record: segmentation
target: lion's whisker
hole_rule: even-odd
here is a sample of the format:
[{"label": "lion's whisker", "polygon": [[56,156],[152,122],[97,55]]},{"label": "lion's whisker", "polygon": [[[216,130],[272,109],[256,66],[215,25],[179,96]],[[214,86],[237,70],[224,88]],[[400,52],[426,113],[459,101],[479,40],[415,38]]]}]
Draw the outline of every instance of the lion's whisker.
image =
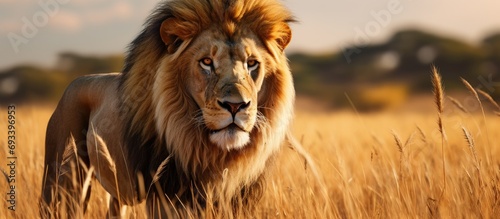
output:
[{"label": "lion's whisker", "polygon": [[258,111],[256,117],[255,129],[256,127],[258,131],[262,131],[266,130],[269,126],[269,125],[268,121],[266,117],[262,112]]},{"label": "lion's whisker", "polygon": [[205,128],[204,125],[205,124],[203,116],[203,111],[201,108],[197,110],[196,111],[193,115],[192,119],[191,120],[195,126],[201,128]]},{"label": "lion's whisker", "polygon": [[259,112],[261,112],[261,110],[268,110],[273,112],[274,114],[276,111],[276,110],[269,107],[259,106],[258,109]]}]

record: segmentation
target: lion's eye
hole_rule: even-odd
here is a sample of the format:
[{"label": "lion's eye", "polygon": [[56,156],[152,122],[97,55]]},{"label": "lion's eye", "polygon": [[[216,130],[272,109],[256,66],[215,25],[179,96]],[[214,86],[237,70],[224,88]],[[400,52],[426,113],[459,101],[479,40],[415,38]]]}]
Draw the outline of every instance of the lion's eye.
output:
[{"label": "lion's eye", "polygon": [[257,69],[259,65],[259,62],[255,60],[248,60],[247,63],[248,70],[251,72]]},{"label": "lion's eye", "polygon": [[209,72],[212,70],[213,64],[213,60],[209,58],[204,58],[200,60],[200,66],[205,70]]}]

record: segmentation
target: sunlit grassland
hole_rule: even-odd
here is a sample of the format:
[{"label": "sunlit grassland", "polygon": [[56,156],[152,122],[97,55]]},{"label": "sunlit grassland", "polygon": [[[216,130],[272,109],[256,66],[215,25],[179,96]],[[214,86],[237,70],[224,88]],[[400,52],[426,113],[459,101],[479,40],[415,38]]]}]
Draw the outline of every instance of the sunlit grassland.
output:
[{"label": "sunlit grassland", "polygon": [[[297,110],[292,129],[295,136],[312,156],[320,172],[323,183],[317,181],[311,173],[311,169],[297,153],[285,145],[275,165],[269,168],[273,174],[267,181],[264,195],[252,215],[242,215],[251,218],[425,218],[430,217],[457,218],[493,218],[500,214],[500,117],[487,111],[484,118],[480,113],[464,113],[449,103],[445,104],[442,120],[447,138],[443,145],[437,123],[437,113],[434,109],[434,103],[430,99],[427,112],[398,111],[358,114],[352,111],[316,112]],[[53,110],[52,106],[17,105],[16,114],[16,198],[16,212],[9,211],[6,199],[8,185],[4,179],[0,179],[0,190],[2,197],[0,208],[0,218],[37,218],[43,170],[45,127]],[[86,218],[105,218],[107,206],[106,194],[95,180],[92,187],[93,191]],[[0,111],[0,168],[7,172],[7,111],[3,106]],[[144,205],[128,209],[129,217],[145,218]],[[443,176],[443,146],[446,170]],[[326,189],[327,197],[323,197],[322,189]],[[465,132],[469,134],[469,140],[465,136]]]}]

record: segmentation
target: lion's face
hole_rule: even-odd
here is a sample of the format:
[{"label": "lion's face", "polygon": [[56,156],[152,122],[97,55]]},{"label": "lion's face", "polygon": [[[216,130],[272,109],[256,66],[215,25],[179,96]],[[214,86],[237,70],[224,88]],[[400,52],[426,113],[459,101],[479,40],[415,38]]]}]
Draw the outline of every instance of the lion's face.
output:
[{"label": "lion's face", "polygon": [[187,82],[188,90],[201,111],[195,120],[206,127],[210,141],[223,149],[229,150],[243,148],[250,140],[250,134],[258,122],[258,104],[257,95],[263,83],[265,72],[265,51],[257,37],[250,32],[245,33],[243,37],[234,36],[232,40],[215,31],[209,29],[201,33],[195,40],[190,48],[185,51],[188,55],[190,60],[190,78]]},{"label": "lion's face", "polygon": [[[172,15],[171,8],[156,13],[163,17],[150,21],[155,24],[148,28],[145,33],[160,34],[147,39],[156,43],[148,49],[162,55],[157,64],[150,53],[137,57],[143,60],[151,60],[140,67],[155,70],[152,91],[153,95],[154,123],[160,138],[165,141],[168,150],[185,160],[183,168],[187,170],[188,162],[193,160],[198,161],[210,155],[227,155],[226,161],[236,160],[238,152],[259,151],[263,157],[268,157],[279,147],[292,114],[294,94],[293,83],[284,51],[291,39],[291,30],[287,23],[293,20],[289,12],[277,1],[268,0],[242,1],[215,1],[179,0],[172,3],[177,10]],[[211,145],[215,145],[222,150],[213,150]]]}]

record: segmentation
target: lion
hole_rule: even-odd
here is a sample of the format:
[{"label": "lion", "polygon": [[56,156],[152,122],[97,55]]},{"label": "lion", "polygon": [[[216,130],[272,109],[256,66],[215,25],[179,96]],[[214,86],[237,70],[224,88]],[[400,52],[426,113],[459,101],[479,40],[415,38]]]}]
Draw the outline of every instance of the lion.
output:
[{"label": "lion", "polygon": [[[48,123],[46,136],[45,159],[45,170],[42,189],[42,207],[46,216],[79,215],[85,211],[91,189],[91,178],[95,178],[111,196],[109,216],[119,216],[123,206],[137,204],[146,200],[150,217],[166,216],[165,212],[153,210],[163,208],[166,200],[173,207],[219,200],[233,200],[238,197],[249,198],[252,190],[259,190],[267,169],[282,146],[293,115],[295,94],[292,77],[284,51],[291,40],[292,33],[289,24],[295,20],[289,10],[276,0],[171,0],[160,3],[147,20],[142,31],[130,44],[122,72],[84,76],[77,79],[68,86]],[[207,199],[207,191],[214,191],[212,199]]]}]

